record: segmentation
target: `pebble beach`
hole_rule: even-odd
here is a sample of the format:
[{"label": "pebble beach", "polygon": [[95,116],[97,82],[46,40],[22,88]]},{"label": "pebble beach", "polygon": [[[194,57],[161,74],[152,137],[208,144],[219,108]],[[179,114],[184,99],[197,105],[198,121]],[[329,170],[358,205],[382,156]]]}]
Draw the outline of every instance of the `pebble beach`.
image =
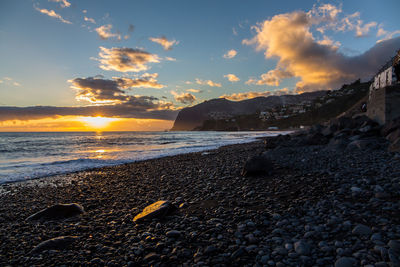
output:
[{"label": "pebble beach", "polygon": [[[327,133],[335,137],[319,142],[303,143],[312,132],[286,138],[279,137],[243,144],[225,146],[215,150],[186,154],[79,172],[27,182],[1,185],[0,195],[0,266],[50,265],[156,266],[400,266],[400,238],[400,155],[389,151],[386,138],[375,136],[365,149],[349,145],[338,148],[338,140],[348,140],[347,144],[364,137],[354,138],[356,129],[350,134]],[[63,203],[78,203],[85,212],[68,218],[32,221],[25,219],[46,207]],[[160,200],[169,201],[174,209],[163,216],[138,223],[132,219],[149,205]],[[270,159],[270,170],[253,175],[242,175],[243,167],[248,159],[259,154]],[[43,241],[60,238],[61,245],[37,248]]]}]

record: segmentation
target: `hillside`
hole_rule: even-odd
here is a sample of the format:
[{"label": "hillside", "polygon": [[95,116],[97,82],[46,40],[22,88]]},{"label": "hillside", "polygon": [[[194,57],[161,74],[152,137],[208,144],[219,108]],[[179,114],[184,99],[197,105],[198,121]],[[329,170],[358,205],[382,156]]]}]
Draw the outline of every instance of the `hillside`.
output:
[{"label": "hillside", "polygon": [[370,83],[361,83],[357,81],[349,85],[344,85],[340,90],[328,91],[322,96],[314,98],[311,103],[301,104],[293,104],[277,105],[262,112],[255,112],[247,114],[242,114],[234,116],[228,119],[211,119],[205,120],[202,126],[195,130],[216,130],[220,131],[251,130],[264,130],[272,127],[282,129],[299,128],[297,127],[311,125],[328,121],[333,118],[340,116],[347,111],[352,114],[361,112],[361,103],[366,97]]},{"label": "hillside", "polygon": [[238,116],[256,114],[261,111],[270,109],[278,106],[308,102],[310,102],[317,98],[322,97],[326,95],[326,91],[316,91],[318,92],[313,92],[296,95],[273,96],[265,97],[260,97],[239,101],[232,101],[222,98],[209,100],[194,106],[182,109],[178,115],[171,130],[176,131],[181,131],[197,129],[201,129],[204,122],[208,120],[225,120]]}]

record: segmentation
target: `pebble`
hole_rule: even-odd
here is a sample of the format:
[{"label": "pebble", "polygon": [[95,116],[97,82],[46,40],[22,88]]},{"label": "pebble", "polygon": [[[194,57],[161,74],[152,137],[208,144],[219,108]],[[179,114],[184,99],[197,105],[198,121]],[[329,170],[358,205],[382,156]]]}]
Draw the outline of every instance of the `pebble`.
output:
[{"label": "pebble", "polygon": [[339,258],[335,263],[335,267],[351,267],[356,266],[356,260],[354,258],[348,257],[341,257],[343,258]]}]

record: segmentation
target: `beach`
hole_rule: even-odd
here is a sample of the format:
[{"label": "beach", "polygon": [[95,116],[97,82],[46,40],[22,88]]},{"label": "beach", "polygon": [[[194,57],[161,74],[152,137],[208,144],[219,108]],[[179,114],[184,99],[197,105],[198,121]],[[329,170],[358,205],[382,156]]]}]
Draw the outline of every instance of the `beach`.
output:
[{"label": "beach", "polygon": [[[400,195],[400,156],[387,151],[387,143],[384,138],[374,137],[375,145],[362,150],[349,146],[340,150],[334,142],[314,142],[306,144],[307,135],[303,134],[299,136],[268,138],[265,145],[263,140],[245,144],[230,145],[204,152],[191,153],[72,173],[56,177],[3,185],[0,198],[1,208],[0,226],[1,232],[0,265],[41,265],[172,266],[314,266],[364,266],[371,264],[378,266],[397,266],[400,244],[400,218],[398,214]],[[85,209],[82,214],[59,220],[26,221],[31,214],[58,203],[77,203]],[[147,206],[159,200],[168,200],[176,208],[164,216],[139,223],[133,222],[133,218]],[[271,157],[271,171],[250,176],[243,176],[242,171],[247,159],[263,153]],[[57,249],[47,249],[37,253],[31,252],[40,242],[62,236],[74,236],[73,243]]]}]

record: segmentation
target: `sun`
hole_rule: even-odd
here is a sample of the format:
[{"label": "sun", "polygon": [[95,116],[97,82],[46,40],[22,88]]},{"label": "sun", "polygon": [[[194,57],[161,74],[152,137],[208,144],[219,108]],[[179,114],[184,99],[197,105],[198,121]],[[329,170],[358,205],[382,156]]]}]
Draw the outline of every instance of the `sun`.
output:
[{"label": "sun", "polygon": [[105,117],[98,116],[94,117],[80,117],[80,119],[79,120],[85,123],[90,127],[98,129],[107,127],[111,122],[116,121],[119,119],[117,118],[111,118]]}]

